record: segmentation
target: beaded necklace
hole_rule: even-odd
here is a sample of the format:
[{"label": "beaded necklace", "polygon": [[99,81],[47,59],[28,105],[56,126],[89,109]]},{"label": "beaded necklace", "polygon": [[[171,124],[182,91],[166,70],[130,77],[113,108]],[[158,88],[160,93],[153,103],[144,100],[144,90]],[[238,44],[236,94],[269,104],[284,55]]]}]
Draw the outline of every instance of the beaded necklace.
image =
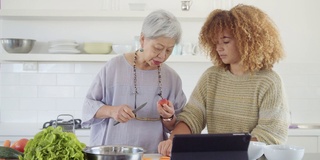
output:
[{"label": "beaded necklace", "polygon": [[[134,54],[133,68],[134,76],[134,82],[135,94],[134,92],[135,96],[135,106],[134,106],[136,109],[136,97],[138,93],[137,86],[137,76],[136,69],[137,55],[138,49]],[[160,92],[158,94],[161,98],[162,96],[162,88],[161,73],[161,69],[159,64],[158,69],[158,85],[160,89]]]}]

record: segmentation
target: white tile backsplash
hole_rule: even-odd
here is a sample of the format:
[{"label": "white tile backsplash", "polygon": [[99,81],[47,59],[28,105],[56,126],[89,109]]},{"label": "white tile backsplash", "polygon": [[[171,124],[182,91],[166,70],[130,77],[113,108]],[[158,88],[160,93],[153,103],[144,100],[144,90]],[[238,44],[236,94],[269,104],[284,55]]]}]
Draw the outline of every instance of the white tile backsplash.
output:
[{"label": "white tile backsplash", "polygon": [[45,62],[47,63],[42,62],[44,63],[39,63],[38,65],[38,69],[40,73],[74,73],[75,69],[75,67],[74,63],[61,62],[59,63]]},{"label": "white tile backsplash", "polygon": [[316,90],[316,96],[319,100],[320,98],[320,87],[317,87]]},{"label": "white tile backsplash", "polygon": [[62,97],[74,97],[74,87],[72,86],[39,86],[38,89],[39,95],[37,96],[42,97],[53,97],[57,98]]},{"label": "white tile backsplash", "polygon": [[19,74],[9,73],[3,73],[1,77],[0,78],[0,85],[18,85],[19,83],[20,78]]},{"label": "white tile backsplash", "polygon": [[57,85],[62,85],[60,86],[67,85],[72,85],[76,86],[87,85],[91,83],[93,79],[92,75],[88,74],[57,74]]},{"label": "white tile backsplash", "polygon": [[86,73],[94,75],[96,75],[105,64],[105,63],[98,62],[94,62],[90,63],[88,62],[85,62],[81,63],[75,63],[75,73]]},{"label": "white tile backsplash", "polygon": [[307,82],[309,86],[315,87],[319,87],[320,89],[320,75],[314,74],[316,75],[310,75],[309,78],[308,82]]},{"label": "white tile backsplash", "polygon": [[22,73],[24,74],[20,74],[20,84],[23,85],[35,85],[39,86],[48,85],[56,85],[57,83],[57,75],[55,74],[46,74],[28,73]]},{"label": "white tile backsplash", "polygon": [[20,99],[15,97],[16,98],[13,98],[1,97],[0,104],[0,111],[4,112],[9,111],[19,110],[20,108]]},{"label": "white tile backsplash", "polygon": [[1,87],[2,97],[19,97],[17,98],[24,97],[37,97],[37,86],[3,86]]},{"label": "white tile backsplash", "polygon": [[[315,99],[320,98],[318,95],[317,97],[316,91],[317,93],[317,88],[307,86],[303,87],[301,86],[297,87],[293,86],[291,87],[287,87],[286,90],[287,94],[289,98],[296,98],[300,99],[303,98],[308,99],[312,98],[310,99]],[[294,79],[291,80],[294,81]]]},{"label": "white tile backsplash", "polygon": [[[83,101],[88,89],[91,84],[93,79],[105,63],[103,62],[47,62],[38,62],[38,70],[32,73],[23,71],[23,62],[11,62],[9,63],[1,63],[0,76],[0,122],[34,122],[41,123],[55,119],[60,114],[72,114],[76,118],[81,118]],[[275,70],[281,75],[285,87],[292,116],[293,123],[320,123],[320,69],[310,69],[319,65],[315,63],[290,63],[286,62],[275,65]],[[184,91],[188,99],[199,78],[206,69],[212,65],[210,62],[198,63],[177,63],[171,62],[167,64],[175,69],[182,79]],[[302,67],[307,65],[308,71]]]},{"label": "white tile backsplash", "polygon": [[15,73],[19,72],[23,72],[23,63],[18,62],[14,63],[15,62],[8,63],[8,62],[6,63],[1,63],[1,73],[6,73],[6,72],[10,73],[14,72]]},{"label": "white tile backsplash", "polygon": [[48,110],[46,111],[38,111],[37,114],[37,121],[35,122],[39,123],[43,123],[51,120],[56,120],[58,115],[63,114],[69,114],[74,115],[75,112],[73,111],[62,111],[52,110]]},{"label": "white tile backsplash", "polygon": [[37,122],[38,117],[37,115],[37,111],[35,110],[24,111],[20,110],[15,110],[17,111],[1,111],[1,118],[5,120],[0,122],[15,122],[32,123]]},{"label": "white tile backsplash", "polygon": [[319,109],[317,110],[313,110],[305,109],[305,110],[297,112],[292,112],[293,122],[293,123],[297,122],[295,123],[318,123],[318,124],[320,123],[319,114]]},{"label": "white tile backsplash", "polygon": [[81,110],[84,100],[83,96],[82,98],[58,98],[56,99],[57,103],[57,110],[62,111],[68,111],[72,110],[79,109]]},{"label": "white tile backsplash", "polygon": [[[23,64],[31,62],[0,62],[0,122],[43,122],[52,119],[56,119],[57,115],[63,113],[75,114],[77,118],[81,118],[81,100],[85,96],[93,78],[105,63],[101,62],[37,62],[37,70],[26,71]],[[286,90],[293,122],[307,122],[320,123],[320,79],[319,54],[315,51],[319,50],[319,22],[312,18],[307,18],[311,11],[319,14],[318,1],[310,2],[298,1],[287,8],[277,7],[285,5],[288,1],[274,1],[267,3],[263,1],[234,1],[235,4],[242,2],[259,6],[268,13],[278,26],[282,36],[287,56],[285,60],[275,65],[275,70],[281,75]],[[123,37],[133,37],[141,31],[141,21],[130,21],[130,29],[118,31],[120,26],[128,26],[128,22],[116,20],[83,22],[75,20],[59,22],[55,20],[39,20],[25,21],[7,20],[6,23],[1,23],[2,30],[7,31],[2,33],[2,37],[33,37],[37,42],[32,52],[39,53],[48,51],[46,44],[49,40],[66,39],[74,39],[78,42],[97,40],[110,41],[117,43],[131,43],[133,39]],[[36,5],[23,0],[8,0],[2,1],[2,9],[23,9],[27,8],[34,9],[40,8],[55,9],[89,9],[94,10],[105,9],[99,0],[90,1],[82,0],[74,5],[60,5],[64,4],[71,4],[80,0],[65,1],[61,0],[53,0],[42,2]],[[188,98],[203,71],[213,64],[210,63],[168,63],[182,78],[184,91]],[[198,34],[204,21],[192,22],[182,20],[181,25],[183,29],[182,43],[195,43],[198,39]],[[164,7],[170,10],[179,10],[179,2],[170,2],[171,6],[159,1],[149,5],[149,10]],[[211,10],[213,2],[199,1],[192,8],[201,11]],[[125,10],[123,6],[129,0],[121,1],[121,10]],[[304,23],[295,23],[297,19],[303,19]],[[302,43],[300,39],[307,39],[308,41]],[[293,38],[292,34],[301,38]],[[49,26],[52,32],[47,31]],[[296,18],[291,18],[294,13]]]},{"label": "white tile backsplash", "polygon": [[91,82],[86,85],[88,86],[76,86],[75,89],[75,97],[80,98],[78,97],[82,98],[85,97],[90,86],[90,84],[93,82]]},{"label": "white tile backsplash", "polygon": [[[285,86],[288,87],[304,87],[306,86],[306,82],[310,81],[309,80],[309,77],[308,76],[294,75],[283,75],[282,78],[283,81]],[[294,82],[293,80],[294,78]]]},{"label": "white tile backsplash", "polygon": [[23,110],[27,111],[30,110],[39,111],[56,110],[57,108],[57,103],[55,98],[43,98],[37,97],[35,98],[21,98],[20,101],[20,109]]}]

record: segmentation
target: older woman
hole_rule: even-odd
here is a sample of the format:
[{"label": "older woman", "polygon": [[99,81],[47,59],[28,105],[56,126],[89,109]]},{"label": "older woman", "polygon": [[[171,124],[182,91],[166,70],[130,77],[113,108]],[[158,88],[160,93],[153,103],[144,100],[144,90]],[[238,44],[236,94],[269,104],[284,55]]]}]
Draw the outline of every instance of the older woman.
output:
[{"label": "older woman", "polygon": [[[157,152],[157,147],[160,142],[166,139],[166,133],[172,130],[176,121],[176,117],[181,111],[186,102],[186,97],[182,89],[182,83],[180,78],[174,70],[164,63],[169,57],[174,47],[181,40],[181,28],[180,24],[172,14],[163,10],[157,10],[148,15],[144,20],[140,37],[141,48],[131,53],[126,53],[116,57],[107,62],[95,78],[86,96],[83,108],[83,126],[91,126],[90,145],[129,145],[143,147],[149,153],[153,153]],[[136,108],[147,102],[146,106],[135,113],[131,112]],[[168,103],[160,104],[157,102],[162,98],[168,100]],[[115,122],[120,122],[118,125],[114,125]]]},{"label": "older woman", "polygon": [[274,64],[283,58],[284,54],[279,34],[272,20],[261,10],[253,6],[239,4],[230,10],[222,10],[218,9],[211,12],[201,30],[199,38],[201,45],[212,60],[214,65],[205,71],[195,87],[187,104],[179,115],[178,122],[169,139],[159,144],[159,152],[164,155],[170,155],[172,139],[175,134],[189,134],[200,133],[206,126],[209,133],[229,133],[246,132],[251,133],[252,141],[259,141],[269,144],[278,144],[285,143],[287,138],[288,126],[288,109],[280,76],[276,72],[272,70]]}]

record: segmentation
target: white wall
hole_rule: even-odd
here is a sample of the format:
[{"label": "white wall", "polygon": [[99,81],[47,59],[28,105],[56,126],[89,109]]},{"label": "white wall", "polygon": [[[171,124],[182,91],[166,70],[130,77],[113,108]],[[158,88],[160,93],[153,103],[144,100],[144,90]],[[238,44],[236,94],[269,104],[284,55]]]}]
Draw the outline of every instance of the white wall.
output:
[{"label": "white wall", "polygon": [[[104,63],[98,62],[87,63],[74,62],[70,63],[38,62],[38,71],[23,71],[23,62],[1,62],[0,75],[0,122],[43,122],[51,119],[55,119],[58,114],[65,113],[74,114],[76,118],[81,118],[81,109],[84,95],[94,76]],[[275,70],[282,76],[287,94],[289,103],[292,113],[292,121],[304,123],[320,123],[320,73],[319,61],[320,39],[320,19],[315,17],[320,14],[320,0],[294,0],[284,0],[280,1],[274,0],[233,0],[234,4],[241,2],[255,5],[266,11],[274,20],[280,29],[287,55],[286,59],[275,66]],[[102,40],[117,43],[133,43],[133,36],[140,34],[141,21],[108,21],[94,20],[90,21],[68,20],[63,21],[47,20],[12,21],[1,21],[1,28],[7,32],[1,33],[1,37],[20,37],[37,39],[38,43],[32,52],[42,52],[47,50],[45,45],[49,40],[66,39],[74,39],[81,43],[85,41]],[[51,4],[44,7],[60,9],[106,9],[101,5],[103,0],[92,0],[88,6],[84,0],[78,0],[77,6],[67,5],[56,5],[63,3],[70,3],[75,1],[59,1],[47,0],[40,1],[35,5],[22,0],[2,0],[1,8],[9,9],[13,7],[12,3],[21,4],[18,8],[28,7],[38,9],[40,5]],[[203,71],[212,64],[208,63],[169,63],[180,75],[183,80],[183,88],[188,96],[189,96],[197,80]],[[203,22],[195,22],[181,21],[183,29],[183,42],[197,42],[198,33]],[[171,1],[170,6],[164,6],[168,3],[159,3],[157,7],[158,1],[148,0],[150,10],[158,7],[173,10],[179,9],[179,3]],[[213,8],[213,4],[219,0],[204,0],[195,2],[191,9],[197,10]],[[122,0],[120,10],[127,10],[127,3],[131,0]]]},{"label": "white wall", "polygon": [[[88,62],[84,63],[80,62],[74,62],[70,63],[66,62],[59,63],[53,62],[38,62],[38,71],[32,72],[23,71],[23,63],[16,62],[18,63],[2,63],[0,75],[1,77],[1,99],[0,104],[1,118],[1,122],[37,122],[41,123],[49,120],[56,119],[57,115],[64,113],[72,114],[77,118],[81,118],[81,113],[83,100],[88,88],[97,72],[98,72],[104,63],[102,62]],[[183,89],[188,97],[202,72],[212,64],[210,63],[194,63],[186,65],[186,63],[167,63],[171,66],[178,72],[183,80]]]}]

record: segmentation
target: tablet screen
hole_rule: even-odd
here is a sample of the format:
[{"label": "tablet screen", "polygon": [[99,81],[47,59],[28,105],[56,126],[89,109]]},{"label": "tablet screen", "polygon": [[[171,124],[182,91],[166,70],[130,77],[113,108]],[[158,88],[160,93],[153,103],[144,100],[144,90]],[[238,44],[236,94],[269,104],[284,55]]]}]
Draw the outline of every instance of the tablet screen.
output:
[{"label": "tablet screen", "polygon": [[172,153],[179,152],[204,152],[225,151],[247,151],[250,142],[251,136],[249,133],[228,133],[224,134],[178,134],[174,136],[173,140]]}]

